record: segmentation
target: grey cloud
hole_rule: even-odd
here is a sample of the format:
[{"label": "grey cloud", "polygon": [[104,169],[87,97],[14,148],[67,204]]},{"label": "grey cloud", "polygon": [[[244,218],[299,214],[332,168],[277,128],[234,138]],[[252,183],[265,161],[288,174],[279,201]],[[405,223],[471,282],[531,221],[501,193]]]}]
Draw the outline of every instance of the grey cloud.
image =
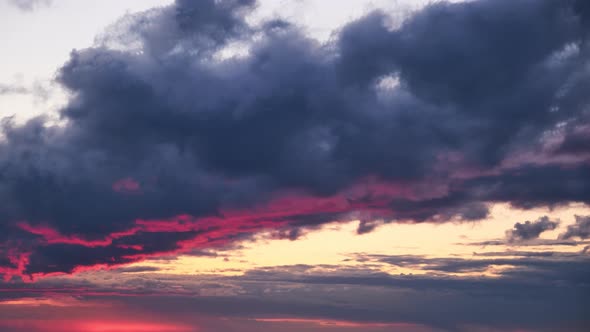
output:
[{"label": "grey cloud", "polygon": [[29,91],[30,90],[25,87],[18,85],[0,84],[0,95],[17,94],[25,94],[29,92]]},{"label": "grey cloud", "polygon": [[52,4],[53,0],[7,0],[10,4],[15,6],[19,9],[23,11],[32,11],[38,8],[50,6]]},{"label": "grey cloud", "polygon": [[117,272],[126,273],[130,273],[149,272],[156,272],[160,270],[160,268],[151,266],[134,266],[130,267],[126,267],[120,268],[116,270]]},{"label": "grey cloud", "polygon": [[581,216],[575,215],[575,224],[568,226],[566,232],[560,235],[560,238],[565,240],[577,237],[581,239],[585,239],[590,238],[590,216]]},{"label": "grey cloud", "polygon": [[51,96],[53,87],[43,82],[38,81],[29,86],[26,86],[19,83],[5,84],[0,83],[0,96],[7,95],[31,95],[37,99],[43,101],[47,100]]},{"label": "grey cloud", "polygon": [[576,246],[590,243],[587,241],[563,240],[543,239],[539,239],[523,242],[509,242],[505,239],[501,240],[490,240],[477,242],[457,243],[463,245],[467,245],[484,247],[489,246],[529,246],[527,247],[536,246]]},{"label": "grey cloud", "polygon": [[302,232],[303,232],[301,228],[299,228],[295,227],[295,228],[279,230],[274,233],[271,235],[273,239],[278,239],[282,240],[287,239],[293,241],[298,239],[303,235]]},{"label": "grey cloud", "polygon": [[379,226],[381,222],[380,221],[368,220],[361,220],[358,225],[356,232],[360,235],[372,232],[374,230]]},{"label": "grey cloud", "polygon": [[550,220],[548,216],[544,216],[533,222],[529,221],[525,221],[523,224],[519,222],[515,224],[513,229],[506,231],[506,235],[509,242],[521,241],[525,241],[533,239],[537,239],[543,232],[556,229],[560,222]]},{"label": "grey cloud", "polygon": [[356,259],[366,262],[379,262],[401,267],[444,273],[459,273],[484,272],[493,266],[500,266],[506,268],[495,272],[501,276],[511,280],[535,282],[540,284],[555,283],[568,284],[573,287],[589,287],[590,281],[587,276],[587,268],[588,258],[583,252],[577,253],[558,252],[542,253],[517,252],[502,253],[498,255],[488,254],[475,254],[473,259],[455,258],[432,258],[415,255],[361,255]]}]

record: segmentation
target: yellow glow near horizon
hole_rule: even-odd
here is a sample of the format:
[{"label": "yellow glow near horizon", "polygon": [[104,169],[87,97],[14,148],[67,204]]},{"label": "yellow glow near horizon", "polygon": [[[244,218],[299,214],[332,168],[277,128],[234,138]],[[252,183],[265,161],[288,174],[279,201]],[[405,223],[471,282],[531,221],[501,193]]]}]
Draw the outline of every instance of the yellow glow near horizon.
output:
[{"label": "yellow glow near horizon", "polygon": [[[509,250],[512,246],[473,246],[466,243],[505,239],[505,231],[512,228],[516,222],[533,221],[545,215],[562,222],[556,230],[542,233],[541,239],[555,239],[566,227],[574,222],[574,214],[585,215],[590,214],[590,208],[583,205],[573,205],[552,210],[546,209],[518,210],[511,208],[506,204],[498,204],[491,207],[490,217],[486,220],[478,222],[450,222],[438,224],[430,223],[413,224],[405,223],[392,223],[381,226],[371,233],[360,235],[356,234],[357,222],[326,225],[322,230],[311,231],[296,241],[270,239],[268,232],[256,235],[255,240],[242,243],[243,248],[223,253],[216,257],[179,256],[177,260],[165,263],[157,262],[143,262],[136,264],[154,266],[162,269],[159,273],[181,274],[185,275],[206,274],[240,275],[252,268],[303,264],[318,266],[324,264],[328,265],[357,266],[358,262],[345,260],[355,254],[360,253],[390,255],[419,255],[436,258],[452,257],[467,258],[473,257],[474,253],[494,252]],[[403,268],[383,266],[376,268],[389,273],[410,273],[419,274],[425,271]],[[560,246],[557,250],[565,252],[579,252],[582,246]],[[527,251],[540,251],[549,249],[541,245],[525,247]]]}]

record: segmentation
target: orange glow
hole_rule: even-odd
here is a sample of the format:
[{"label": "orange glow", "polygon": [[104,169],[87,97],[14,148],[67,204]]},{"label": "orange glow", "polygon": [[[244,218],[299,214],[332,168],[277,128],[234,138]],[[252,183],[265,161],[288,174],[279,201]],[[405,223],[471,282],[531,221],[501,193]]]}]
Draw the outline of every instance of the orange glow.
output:
[{"label": "orange glow", "polygon": [[0,301],[0,306],[27,306],[32,307],[42,306],[65,307],[74,307],[88,306],[89,304],[78,301],[74,298],[70,298],[64,297],[66,298],[25,298],[9,300],[4,301]]},{"label": "orange glow", "polygon": [[169,324],[143,323],[133,322],[85,322],[83,323],[75,324],[76,330],[91,332],[180,332],[197,331],[193,328],[185,326]]},{"label": "orange glow", "polygon": [[186,325],[165,323],[143,322],[121,321],[78,321],[56,320],[0,320],[0,330],[4,327],[10,327],[25,328],[31,331],[46,332],[195,332],[199,330],[198,328]]},{"label": "orange glow", "polygon": [[307,324],[317,325],[327,327],[352,328],[359,328],[396,327],[400,328],[403,327],[413,327],[417,325],[409,323],[390,323],[368,322],[357,322],[337,320],[316,319],[294,318],[258,318],[253,320],[260,322],[277,323]]}]

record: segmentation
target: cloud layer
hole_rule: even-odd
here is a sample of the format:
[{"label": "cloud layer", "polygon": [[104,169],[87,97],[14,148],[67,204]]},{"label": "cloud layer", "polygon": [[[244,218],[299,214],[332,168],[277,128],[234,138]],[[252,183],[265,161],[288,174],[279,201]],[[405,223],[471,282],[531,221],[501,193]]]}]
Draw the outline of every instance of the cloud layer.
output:
[{"label": "cloud layer", "polygon": [[[472,257],[430,257],[414,255],[383,255],[357,254],[351,257],[356,265],[302,265],[253,268],[241,276],[202,275],[197,278],[193,275],[149,274],[149,269],[142,268],[84,273],[71,277],[45,278],[34,284],[1,284],[0,303],[0,327],[9,330],[16,316],[22,319],[21,327],[34,331],[64,331],[68,328],[77,331],[87,330],[75,324],[96,322],[125,321],[159,324],[165,323],[188,327],[189,331],[224,331],[233,329],[243,331],[310,330],[333,331],[436,331],[443,332],[505,331],[585,331],[589,322],[587,313],[590,264],[587,253],[507,251],[476,254]],[[375,266],[411,267],[418,273],[413,275],[384,273]],[[28,327],[44,317],[48,321],[46,329]],[[496,277],[482,275],[485,270],[495,271]],[[62,317],[74,318],[64,327]],[[252,320],[261,323],[252,326]]]}]

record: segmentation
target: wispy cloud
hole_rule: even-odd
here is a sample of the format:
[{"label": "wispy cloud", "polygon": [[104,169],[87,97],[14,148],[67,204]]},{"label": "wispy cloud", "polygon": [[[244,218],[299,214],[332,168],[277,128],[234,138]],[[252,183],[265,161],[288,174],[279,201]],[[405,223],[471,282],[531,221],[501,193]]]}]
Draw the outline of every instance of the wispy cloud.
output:
[{"label": "wispy cloud", "polygon": [[7,0],[9,4],[13,5],[19,9],[23,11],[29,12],[39,8],[47,7],[51,5],[53,1],[51,0]]}]

